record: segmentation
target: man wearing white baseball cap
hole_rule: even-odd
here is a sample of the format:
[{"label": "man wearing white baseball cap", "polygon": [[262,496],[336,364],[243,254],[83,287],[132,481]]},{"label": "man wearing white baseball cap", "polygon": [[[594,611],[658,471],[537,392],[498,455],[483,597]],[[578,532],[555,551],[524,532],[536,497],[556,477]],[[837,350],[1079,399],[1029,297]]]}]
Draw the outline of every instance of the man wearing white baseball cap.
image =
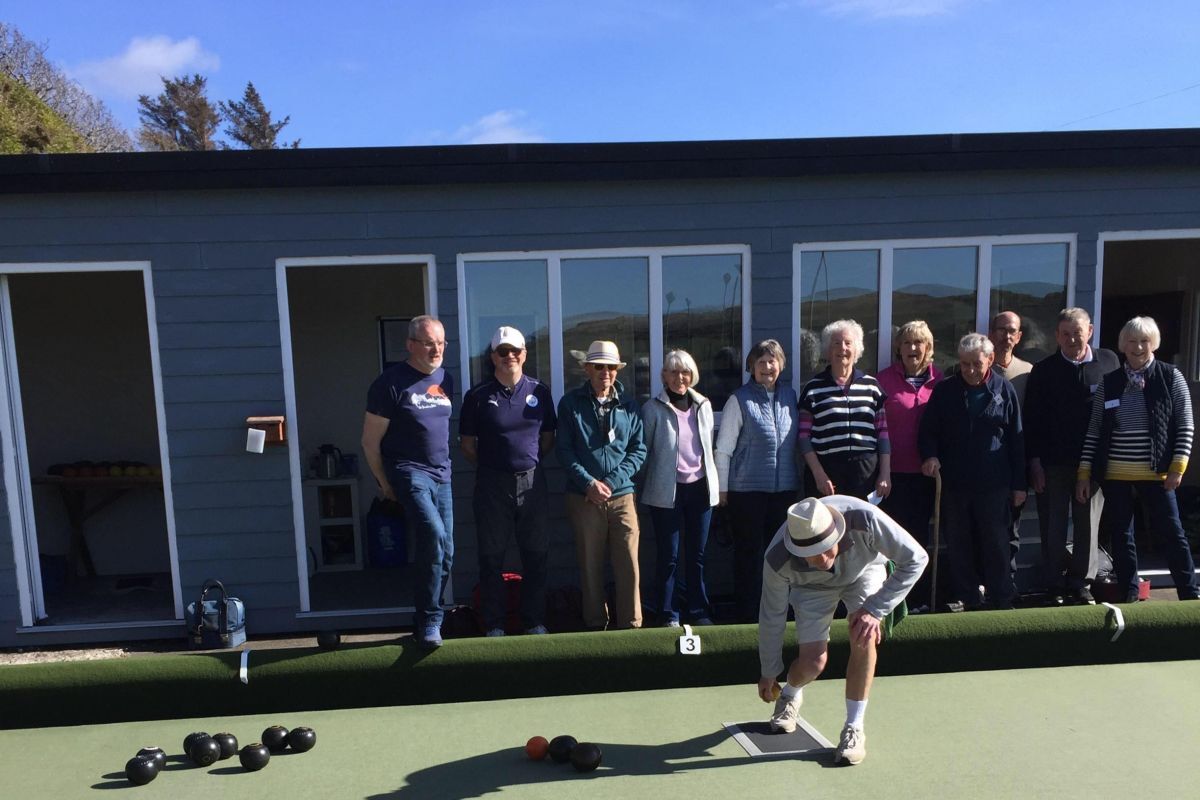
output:
[{"label": "man wearing white baseball cap", "polygon": [[[765,552],[759,621],[760,699],[776,703],[770,727],[790,733],[797,728],[803,687],[818,677],[826,665],[831,623],[840,600],[847,608],[851,647],[846,673],[846,720],[834,758],[835,763],[859,764],[865,757],[864,714],[876,664],[876,647],[882,640],[882,620],[905,598],[925,568],[928,557],[923,547],[887,514],[865,501],[842,494],[807,499],[790,506],[786,523],[779,528]],[[782,648],[789,600],[794,610],[799,654],[789,667],[782,690],[777,679],[783,669]],[[889,558],[896,566],[888,576],[886,564]]]}]

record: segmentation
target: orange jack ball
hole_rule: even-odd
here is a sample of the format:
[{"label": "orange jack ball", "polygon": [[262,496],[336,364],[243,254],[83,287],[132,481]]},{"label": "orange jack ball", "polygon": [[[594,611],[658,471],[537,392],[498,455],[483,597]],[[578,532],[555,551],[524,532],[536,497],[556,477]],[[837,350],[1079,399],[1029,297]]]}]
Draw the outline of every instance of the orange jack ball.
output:
[{"label": "orange jack ball", "polygon": [[548,751],[549,743],[547,739],[541,736],[534,736],[527,741],[525,748],[528,757],[533,760],[543,760],[546,756]]}]

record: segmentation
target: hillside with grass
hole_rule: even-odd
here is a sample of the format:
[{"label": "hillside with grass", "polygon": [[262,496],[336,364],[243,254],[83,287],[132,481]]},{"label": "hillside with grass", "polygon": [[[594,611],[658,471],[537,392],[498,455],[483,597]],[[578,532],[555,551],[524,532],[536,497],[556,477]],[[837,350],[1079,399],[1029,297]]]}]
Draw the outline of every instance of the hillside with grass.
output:
[{"label": "hillside with grass", "polygon": [[0,73],[0,154],[88,152],[92,150],[81,135],[42,101],[31,91],[8,75]]}]

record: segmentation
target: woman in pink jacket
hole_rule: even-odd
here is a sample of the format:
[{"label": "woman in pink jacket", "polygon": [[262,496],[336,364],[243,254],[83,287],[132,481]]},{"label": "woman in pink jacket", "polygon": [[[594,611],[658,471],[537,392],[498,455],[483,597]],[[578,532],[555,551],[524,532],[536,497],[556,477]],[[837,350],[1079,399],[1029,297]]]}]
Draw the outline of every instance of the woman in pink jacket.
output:
[{"label": "woman in pink jacket", "polygon": [[[895,362],[879,373],[877,379],[887,396],[884,406],[891,442],[892,492],[882,503],[881,508],[929,550],[929,525],[933,510],[935,491],[933,479],[922,474],[917,434],[921,418],[934,386],[943,374],[933,365],[934,343],[932,333],[925,321],[915,320],[902,325],[894,338]],[[917,607],[928,601],[928,578],[923,578],[910,597],[910,602]]]}]

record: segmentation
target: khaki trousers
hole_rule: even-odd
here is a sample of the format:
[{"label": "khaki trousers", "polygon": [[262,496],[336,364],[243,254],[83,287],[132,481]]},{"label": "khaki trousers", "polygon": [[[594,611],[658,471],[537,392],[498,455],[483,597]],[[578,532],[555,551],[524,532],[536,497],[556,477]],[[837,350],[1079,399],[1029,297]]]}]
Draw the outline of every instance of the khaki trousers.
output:
[{"label": "khaki trousers", "polygon": [[574,532],[581,577],[582,609],[585,625],[590,628],[602,628],[608,625],[611,617],[605,599],[605,562],[606,554],[612,565],[615,582],[615,628],[640,628],[642,623],[639,582],[638,550],[639,532],[635,498],[632,493],[611,499],[602,505],[593,505],[583,496],[568,492],[566,499],[568,516]]}]

